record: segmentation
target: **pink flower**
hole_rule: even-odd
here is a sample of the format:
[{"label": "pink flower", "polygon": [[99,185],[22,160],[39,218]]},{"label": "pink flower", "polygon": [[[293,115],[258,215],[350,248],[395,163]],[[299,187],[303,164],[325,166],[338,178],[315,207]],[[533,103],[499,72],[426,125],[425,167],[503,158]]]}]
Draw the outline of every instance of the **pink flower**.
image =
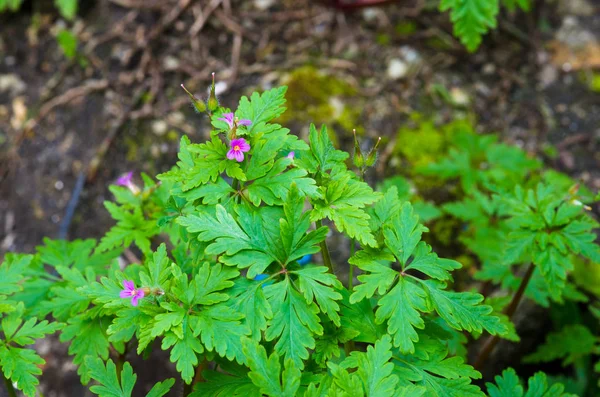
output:
[{"label": "pink flower", "polygon": [[232,140],[230,145],[231,149],[227,153],[227,158],[231,160],[235,159],[238,162],[242,162],[244,159],[244,152],[248,152],[250,149],[250,145],[242,138]]},{"label": "pink flower", "polygon": [[295,156],[295,152],[293,151],[291,151],[291,153],[290,151],[286,157],[291,160],[293,160]]},{"label": "pink flower", "polygon": [[144,298],[145,294],[143,289],[136,289],[133,281],[127,280],[123,280],[123,285],[125,289],[120,292],[120,298],[131,298],[131,302],[133,306],[137,306],[139,299]]},{"label": "pink flower", "polygon": [[133,172],[131,171],[123,175],[117,179],[116,185],[121,186],[127,187],[128,185],[132,183]]},{"label": "pink flower", "polygon": [[135,195],[137,195],[140,191],[136,184],[132,181],[133,177],[133,173],[134,172],[130,171],[118,178],[116,182],[116,185],[126,187]]},{"label": "pink flower", "polygon": [[222,114],[223,117],[217,119],[217,120],[224,121],[228,124],[229,128],[232,129],[238,125],[249,126],[253,123],[251,121],[247,119],[237,120],[234,116],[234,114],[230,112],[231,113],[226,113]]}]

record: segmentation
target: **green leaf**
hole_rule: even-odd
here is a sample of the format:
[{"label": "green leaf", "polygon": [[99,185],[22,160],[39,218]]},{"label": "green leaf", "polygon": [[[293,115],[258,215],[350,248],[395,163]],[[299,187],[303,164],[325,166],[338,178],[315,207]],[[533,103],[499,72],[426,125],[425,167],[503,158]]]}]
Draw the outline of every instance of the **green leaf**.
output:
[{"label": "green leaf", "polygon": [[502,371],[502,375],[495,376],[496,385],[488,382],[486,385],[490,397],[577,397],[569,393],[564,393],[564,386],[559,383],[555,383],[551,386],[548,385],[548,381],[546,375],[542,372],[537,372],[533,377],[529,378],[528,385],[528,389],[525,395],[516,372],[511,368]]},{"label": "green leaf", "polygon": [[342,167],[337,167],[331,174],[327,182],[322,199],[313,201],[314,209],[311,216],[313,221],[319,220],[326,217],[332,220],[341,232],[346,232],[349,237],[358,239],[363,244],[372,246],[376,246],[376,242],[370,230],[369,222],[370,216],[362,209],[366,206],[375,202],[380,199],[381,195],[370,188],[368,184],[357,180],[352,172],[346,170]]},{"label": "green leaf", "polygon": [[194,367],[198,365],[198,360],[197,353],[203,353],[204,349],[198,338],[195,337],[188,321],[184,321],[182,327],[182,338],[171,332],[166,335],[162,341],[161,348],[164,350],[171,348],[170,361],[176,364],[176,368],[181,374],[182,379],[188,384],[192,382],[194,375]]},{"label": "green leaf", "polygon": [[234,367],[229,363],[220,368],[228,373],[216,371],[203,371],[202,374],[206,382],[200,382],[195,385],[194,392],[188,397],[260,397],[263,395],[249,377],[247,371]]},{"label": "green leaf", "polygon": [[265,287],[265,294],[273,310],[273,317],[264,335],[267,341],[279,338],[275,346],[277,353],[293,361],[296,368],[303,369],[304,365],[303,360],[308,359],[309,355],[308,349],[315,349],[315,340],[313,334],[322,335],[323,331],[318,318],[319,307],[313,303],[308,303],[302,295],[293,288],[289,277],[282,281]]},{"label": "green leaf", "polygon": [[243,337],[250,334],[250,330],[238,320],[244,318],[242,314],[235,312],[229,307],[222,305],[217,305],[212,307],[204,309],[190,320],[195,336],[199,334],[204,347],[209,351],[216,351],[220,356],[225,357],[230,361],[234,359],[240,364],[245,363],[245,359],[240,342]]},{"label": "green leaf", "polygon": [[157,382],[147,394],[146,397],[161,397],[167,394],[175,383],[175,379],[171,378],[161,382]]},{"label": "green leaf", "polygon": [[287,86],[283,86],[266,91],[261,94],[254,92],[249,100],[247,97],[243,96],[240,100],[235,116],[241,119],[248,119],[253,122],[246,130],[250,133],[264,129],[266,123],[281,115],[287,109],[284,107],[285,101],[285,94],[287,90]]},{"label": "green leaf", "polygon": [[425,335],[421,335],[415,354],[409,355],[394,355],[395,371],[402,381],[410,380],[426,389],[424,396],[441,397],[483,397],[484,395],[479,388],[471,383],[471,379],[481,379],[481,374],[474,370],[472,366],[465,364],[463,359],[459,357],[448,357],[448,349],[441,341],[432,339]]},{"label": "green leaf", "polygon": [[492,308],[486,305],[482,305],[483,296],[477,293],[447,291],[440,289],[440,284],[430,281],[423,281],[422,284],[427,292],[432,304],[436,311],[449,325],[455,329],[481,333],[484,329],[493,335],[502,335],[508,332],[507,327],[501,323],[500,319],[492,314]]},{"label": "green leaf", "polygon": [[60,341],[63,342],[71,341],[68,352],[70,355],[74,355],[73,364],[78,365],[78,372],[84,385],[88,383],[90,379],[89,371],[86,365],[86,356],[97,357],[105,360],[109,357],[109,343],[105,331],[108,324],[103,324],[102,318],[84,318],[81,314],[76,317],[69,319],[67,326],[64,328],[60,336]]},{"label": "green leaf", "polygon": [[314,299],[319,307],[321,312],[325,314],[339,327],[340,325],[340,318],[338,313],[340,308],[336,301],[342,299],[342,295],[336,291],[342,289],[342,284],[333,274],[329,273],[327,268],[323,266],[308,266],[293,272],[294,274],[298,275],[299,285],[299,291],[303,293],[307,303],[312,303]]},{"label": "green leaf", "polygon": [[498,0],[441,0],[439,8],[443,12],[451,9],[450,18],[454,25],[454,33],[468,49],[471,52],[475,51],[479,46],[482,40],[482,36],[487,33],[489,29],[496,27],[496,19],[499,9]]},{"label": "green leaf", "polygon": [[194,304],[205,305],[212,305],[216,303],[227,301],[230,297],[226,293],[220,292],[234,285],[233,279],[239,276],[239,271],[235,269],[224,267],[220,264],[210,264],[206,261],[199,270],[194,279],[195,283],[196,291],[194,299]]},{"label": "green leaf", "polygon": [[15,254],[7,253],[2,263],[0,263],[0,291],[4,294],[8,295],[22,290],[22,286],[18,283],[23,279],[23,275],[33,259],[32,255]]},{"label": "green leaf", "polygon": [[424,329],[424,323],[419,312],[426,312],[430,311],[426,299],[426,295],[422,288],[410,280],[400,277],[395,287],[379,300],[376,315],[376,323],[382,323],[388,318],[388,333],[394,337],[394,346],[398,346],[401,352],[414,352],[414,343],[419,339],[415,328]]},{"label": "green leaf", "polygon": [[22,390],[25,395],[29,397],[34,397],[36,394],[36,386],[40,383],[36,377],[42,373],[40,366],[46,363],[33,349],[25,349],[13,347],[8,347],[0,343],[0,366],[4,375],[16,384],[17,389]]},{"label": "green leaf", "polygon": [[55,0],[55,5],[58,9],[61,15],[68,20],[73,20],[76,15],[77,11],[78,4],[78,0]]},{"label": "green leaf", "polygon": [[230,290],[231,298],[227,303],[235,312],[242,313],[245,317],[245,323],[251,331],[251,337],[257,341],[261,339],[262,333],[267,327],[268,322],[273,316],[271,307],[266,298],[263,291],[263,282],[250,281],[245,278],[239,278],[235,280],[235,286]]},{"label": "green leaf", "polygon": [[399,212],[391,218],[390,222],[384,226],[384,230],[385,242],[388,247],[397,258],[404,271],[408,260],[420,241],[422,233],[429,230],[419,223],[418,216],[414,214],[412,206],[408,201],[402,204]]},{"label": "green leaf", "polygon": [[[209,255],[216,255],[227,254],[220,260],[224,263],[241,267],[250,267],[247,277],[254,277],[261,272],[276,259],[271,252],[267,252],[269,246],[262,230],[256,230],[257,233],[246,233],[222,205],[216,205],[216,217],[206,212],[200,212],[200,216],[196,215],[189,215],[177,218],[177,222],[191,233],[198,233],[198,240],[202,241],[211,242],[204,252]],[[251,227],[260,227],[260,224],[253,224],[252,219],[247,224]]]},{"label": "green leaf", "polygon": [[369,299],[364,299],[355,303],[350,303],[350,294],[345,288],[341,292],[344,299],[340,302],[341,308],[341,325],[342,329],[349,329],[358,331],[359,335],[353,338],[355,340],[359,342],[374,343],[386,333],[385,326],[376,323],[375,319],[374,310]]},{"label": "green leaf", "polygon": [[566,366],[573,363],[580,358],[592,354],[597,343],[597,339],[590,331],[587,327],[579,324],[565,326],[558,332],[547,334],[545,343],[539,346],[535,353],[529,355],[524,358],[524,362],[529,363],[549,362],[559,359],[563,359],[562,365]]},{"label": "green leaf", "polygon": [[125,362],[119,377],[117,375],[116,366],[110,358],[107,362],[106,367],[101,359],[97,357],[87,357],[85,361],[88,368],[90,377],[98,382],[101,385],[94,385],[89,390],[101,397],[130,397],[132,393],[137,377],[133,372],[131,365],[127,362]]},{"label": "green leaf", "polygon": [[[366,352],[355,351],[341,363],[340,368],[331,362],[328,365],[334,376],[334,381],[338,387],[346,391],[350,391],[354,388],[353,395],[380,396],[393,396],[396,391],[399,379],[396,375],[392,373],[394,369],[394,364],[390,362],[392,355],[391,347],[392,349],[391,339],[387,334],[372,346],[368,346]],[[341,368],[357,368],[356,372],[350,374]]]},{"label": "green leaf", "polygon": [[301,372],[291,359],[285,360],[285,370],[281,372],[280,356],[274,352],[268,358],[265,348],[252,339],[244,338],[242,342],[244,354],[247,357],[248,365],[251,371],[248,376],[256,386],[260,388],[260,392],[272,397],[280,397],[295,396],[300,384]]},{"label": "green leaf", "polygon": [[315,124],[311,124],[309,133],[310,149],[316,160],[318,165],[318,170],[321,174],[331,169],[340,164],[348,158],[348,153],[335,149],[328,135],[326,126],[323,125],[320,132],[316,129]]}]

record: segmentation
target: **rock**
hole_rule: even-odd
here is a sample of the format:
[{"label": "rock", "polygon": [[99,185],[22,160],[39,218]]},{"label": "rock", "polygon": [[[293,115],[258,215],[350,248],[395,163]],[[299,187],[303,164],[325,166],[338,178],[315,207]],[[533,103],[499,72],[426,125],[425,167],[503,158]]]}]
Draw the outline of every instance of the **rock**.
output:
[{"label": "rock", "polygon": [[558,78],[559,74],[557,69],[554,65],[550,64],[545,64],[539,74],[539,78],[540,84],[542,89],[546,88],[554,83]]},{"label": "rock", "polygon": [[9,92],[9,94],[14,96],[22,93],[26,89],[26,85],[23,81],[18,75],[14,74],[5,74],[0,76],[0,92]]},{"label": "rock", "polygon": [[582,16],[592,16],[595,11],[593,5],[586,0],[560,0],[558,6],[558,15],[568,14]]},{"label": "rock", "polygon": [[389,61],[387,71],[387,75],[390,79],[395,80],[405,77],[409,71],[409,67],[407,63],[402,60],[398,58],[394,58]]},{"label": "rock", "polygon": [[168,130],[168,125],[165,121],[161,120],[154,120],[151,125],[152,131],[155,135],[159,136],[163,136]]},{"label": "rock", "polygon": [[450,90],[450,95],[454,104],[458,106],[467,107],[470,103],[470,98],[467,92],[464,90],[460,88],[456,87],[452,87]]},{"label": "rock", "polygon": [[258,9],[263,11],[268,9],[274,5],[275,4],[275,0],[254,0],[254,6]]},{"label": "rock", "polygon": [[180,64],[180,62],[176,57],[169,55],[163,59],[163,66],[165,70],[170,71],[174,71],[178,69]]}]

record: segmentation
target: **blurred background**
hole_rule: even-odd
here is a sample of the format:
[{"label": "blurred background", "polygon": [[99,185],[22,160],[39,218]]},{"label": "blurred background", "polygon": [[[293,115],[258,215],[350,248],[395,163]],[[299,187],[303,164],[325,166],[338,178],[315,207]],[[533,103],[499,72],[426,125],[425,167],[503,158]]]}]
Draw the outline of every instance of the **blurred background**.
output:
[{"label": "blurred background", "polygon": [[[448,13],[439,12],[439,0],[401,0],[382,2],[371,0],[25,0],[0,0],[0,71],[0,255],[8,251],[31,252],[45,237],[98,238],[113,224],[102,203],[111,197],[107,187],[120,175],[130,170],[155,175],[175,163],[180,135],[187,134],[194,142],[204,141],[210,132],[206,116],[195,113],[181,85],[205,99],[213,71],[216,77],[216,90],[222,105],[235,109],[240,96],[282,84],[288,85],[288,111],[278,120],[300,136],[306,136],[310,122],[329,125],[335,144],[350,152],[353,147],[352,129],[369,148],[381,136],[380,157],[375,169],[366,176],[374,184],[385,176],[410,174],[412,167],[426,165],[448,150],[443,126],[461,119],[476,133],[498,133],[500,141],[515,145],[597,191],[600,187],[600,5],[595,0],[531,0],[530,12],[501,8],[496,29],[489,32],[476,52],[469,52],[455,36]],[[84,395],[74,368],[55,368],[44,373],[48,395]],[[153,378],[152,371],[164,371],[159,365],[143,376]]]}]

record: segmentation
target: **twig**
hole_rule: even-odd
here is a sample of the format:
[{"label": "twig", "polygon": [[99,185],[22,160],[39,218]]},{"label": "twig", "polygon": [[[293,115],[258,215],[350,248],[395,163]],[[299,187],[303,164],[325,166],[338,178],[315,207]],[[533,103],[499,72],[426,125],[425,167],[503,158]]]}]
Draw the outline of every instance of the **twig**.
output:
[{"label": "twig", "polygon": [[207,6],[205,10],[201,10],[200,15],[193,24],[190,29],[189,34],[192,37],[196,37],[203,28],[208,19],[214,10],[221,4],[222,0],[212,0]]},{"label": "twig", "polygon": [[257,44],[260,40],[260,36],[250,32],[229,16],[223,11],[218,9],[214,11],[215,15],[224,26],[230,31],[235,34],[241,35],[246,37]]},{"label": "twig", "polygon": [[[534,264],[530,263],[526,273],[520,284],[519,288],[513,297],[510,303],[503,312],[510,319],[512,318],[524,294],[526,288],[531,278],[535,268]],[[487,359],[500,339],[497,335],[490,335],[484,344],[474,364],[475,369],[480,370],[485,363]]]},{"label": "twig", "polygon": [[234,37],[232,50],[231,63],[231,73],[229,77],[230,85],[236,80],[238,74],[240,57],[242,44],[242,35],[236,34]]},{"label": "twig", "polygon": [[57,107],[68,103],[79,97],[88,95],[96,91],[100,91],[106,89],[109,85],[106,79],[100,80],[89,80],[86,84],[72,88],[67,91],[63,94],[50,100],[41,107],[37,117],[29,120],[24,125],[22,135],[23,135],[35,128],[49,113]]}]

